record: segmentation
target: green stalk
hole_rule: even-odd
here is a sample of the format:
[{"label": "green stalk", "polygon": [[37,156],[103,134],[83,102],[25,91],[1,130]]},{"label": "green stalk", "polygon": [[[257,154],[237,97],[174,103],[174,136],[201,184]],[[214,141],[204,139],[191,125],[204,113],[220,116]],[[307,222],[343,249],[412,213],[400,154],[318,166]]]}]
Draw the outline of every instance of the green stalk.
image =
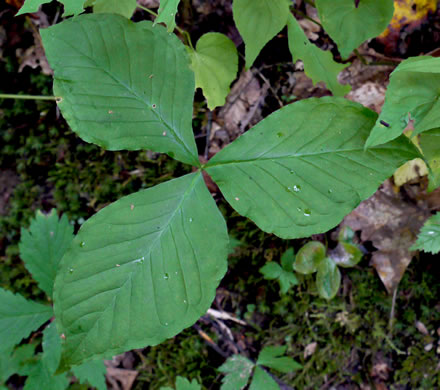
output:
[{"label": "green stalk", "polygon": [[43,100],[58,101],[62,99],[60,97],[50,96],[29,95],[8,94],[0,94],[0,99],[11,99],[32,100]]}]

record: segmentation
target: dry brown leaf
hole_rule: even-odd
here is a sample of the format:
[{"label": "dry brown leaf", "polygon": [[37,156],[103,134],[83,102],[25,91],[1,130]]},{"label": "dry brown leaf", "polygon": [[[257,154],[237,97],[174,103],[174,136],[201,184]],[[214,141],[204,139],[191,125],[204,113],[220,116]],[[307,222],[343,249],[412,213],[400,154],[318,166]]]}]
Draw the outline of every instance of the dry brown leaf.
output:
[{"label": "dry brown leaf", "polygon": [[250,71],[246,71],[241,74],[239,79],[233,86],[224,106],[220,110],[215,120],[212,124],[210,140],[209,156],[212,156],[243,133],[248,127],[253,125],[261,119],[261,107],[266,95],[268,87],[264,83],[262,87],[256,76]]},{"label": "dry brown leaf", "polygon": [[312,342],[305,347],[304,352],[304,359],[305,359],[314,354],[316,350],[318,345],[317,342]]},{"label": "dry brown leaf", "polygon": [[107,372],[106,376],[107,380],[111,385],[111,390],[129,390],[131,389],[136,378],[138,374],[138,372],[134,370],[130,370],[111,367],[107,367]]},{"label": "dry brown leaf", "polygon": [[363,202],[351,213],[344,220],[342,225],[349,226],[356,231],[361,231],[361,241],[370,241],[377,249],[372,255],[372,263],[389,293],[392,293],[397,286],[412,258],[412,254],[409,249],[414,242],[421,227],[430,214],[428,209],[422,205],[418,206],[409,201],[403,200],[394,191],[391,182],[387,181],[380,190],[367,200]]}]

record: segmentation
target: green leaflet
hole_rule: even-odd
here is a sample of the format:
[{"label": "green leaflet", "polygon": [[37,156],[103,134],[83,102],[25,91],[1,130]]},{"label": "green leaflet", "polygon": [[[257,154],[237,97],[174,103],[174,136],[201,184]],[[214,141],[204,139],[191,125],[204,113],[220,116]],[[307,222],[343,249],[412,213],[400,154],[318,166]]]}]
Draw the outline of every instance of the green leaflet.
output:
[{"label": "green leaflet", "polygon": [[385,102],[380,115],[366,143],[366,148],[385,143],[399,136],[406,127],[409,121],[409,115],[414,121],[414,135],[429,130],[440,127],[440,58],[435,58],[428,56],[410,58],[402,62],[393,72],[390,77],[390,81],[386,93]]},{"label": "green leaflet", "polygon": [[50,374],[54,374],[58,367],[61,356],[61,343],[60,336],[57,331],[55,323],[50,323],[45,329],[43,333],[43,338],[42,347],[43,349],[42,360],[47,369]]},{"label": "green leaflet", "polygon": [[259,354],[257,364],[272,368],[283,373],[290,373],[303,367],[291,358],[283,356],[287,350],[287,346],[269,346],[264,348]]},{"label": "green leaflet", "polygon": [[273,378],[266,372],[260,367],[256,366],[255,371],[253,376],[252,381],[249,387],[249,390],[279,390],[280,388]]},{"label": "green leaflet", "polygon": [[[84,4],[86,0],[59,0],[64,6],[64,11],[63,16],[65,17],[74,15],[78,15],[84,11]],[[37,12],[40,6],[47,3],[51,2],[53,0],[25,0],[24,5],[20,9],[16,16],[26,13],[30,13]]]},{"label": "green leaflet", "polygon": [[440,213],[438,213],[433,216],[429,218],[421,229],[416,242],[410,249],[413,250],[421,250],[435,254],[440,253]]},{"label": "green leaflet", "polygon": [[440,129],[434,129],[436,130],[427,131],[420,134],[420,146],[426,161],[429,165],[429,182],[428,191],[432,191],[440,186]]},{"label": "green leaflet", "polygon": [[278,264],[274,262],[270,262],[261,267],[260,271],[264,276],[265,279],[270,280],[278,280],[280,287],[281,293],[285,294],[289,290],[291,286],[298,284],[298,282],[292,270],[290,271],[286,271]]},{"label": "green leaflet", "polygon": [[317,273],[316,280],[316,284],[319,295],[324,298],[328,300],[332,299],[337,293],[339,289],[341,281],[341,275],[339,269],[333,260],[327,257],[319,263]]},{"label": "green leaflet", "polygon": [[347,59],[351,52],[366,40],[373,38],[379,35],[386,29],[392,18],[394,11],[394,5],[392,0],[361,0],[356,8],[355,0],[316,0],[316,6],[324,29],[335,42],[343,59]]},{"label": "green leaflet", "polygon": [[176,25],[175,18],[180,0],[160,0],[160,6],[158,12],[158,16],[153,24],[155,25],[158,23],[164,23],[167,27],[167,32],[171,32],[175,29]]},{"label": "green leaflet", "polygon": [[95,143],[109,150],[129,150],[150,149],[166,153],[185,163],[199,165],[197,152],[192,130],[192,108],[194,93],[194,75],[189,66],[189,59],[183,45],[175,35],[169,35],[161,25],[153,28],[151,22],[133,23],[120,15],[102,14],[86,14],[41,31],[46,54],[54,72],[54,94],[63,100],[58,103],[62,113],[73,130],[85,141]]},{"label": "green leaflet", "polygon": [[215,107],[224,105],[230,89],[230,85],[235,78],[238,70],[238,57],[237,50],[234,44],[228,37],[223,34],[217,33],[206,33],[197,42],[196,50],[190,50],[190,55],[192,62],[192,68],[195,74],[196,86],[201,88],[207,100],[209,109],[213,110]]},{"label": "green leaflet", "polygon": [[69,385],[70,381],[66,374],[64,373],[57,375],[53,375],[48,369],[44,361],[39,359],[30,371],[25,383],[23,390],[40,390],[44,389],[57,390],[65,390]]},{"label": "green leaflet", "polygon": [[105,382],[106,366],[102,360],[96,360],[94,361],[89,361],[82,364],[83,365],[73,367],[72,370],[73,373],[80,383],[84,384],[88,384],[92,386],[98,390],[107,390],[106,380]]},{"label": "green leaflet", "polygon": [[[190,382],[188,379],[178,376],[176,380],[176,390],[201,390],[201,386],[199,385],[195,379]],[[161,389],[159,390],[173,390],[172,388],[168,387],[161,387]]]},{"label": "green leaflet", "polygon": [[419,156],[418,150],[404,136],[390,143],[364,151],[365,140],[377,117],[375,113],[358,104],[344,99],[328,98],[308,99],[291,104],[273,113],[225,148],[206,164],[206,169],[219,186],[224,196],[237,212],[252,219],[262,230],[286,238],[304,237],[327,231],[336,225],[364,199],[368,198],[386,178],[405,162]]},{"label": "green leaflet", "polygon": [[31,222],[29,230],[21,228],[21,237],[19,245],[20,255],[26,267],[33,277],[38,283],[39,287],[50,297],[52,297],[53,284],[55,279],[58,264],[73,238],[73,226],[69,224],[68,218],[64,215],[59,220],[55,209],[52,209],[51,214],[45,215],[38,211],[35,218]]},{"label": "green leaflet", "polygon": [[225,375],[222,382],[221,390],[241,390],[246,386],[254,368],[254,364],[249,360],[243,356],[239,355],[232,355],[220,368],[219,366],[219,371]]},{"label": "green leaflet", "polygon": [[246,68],[250,68],[254,62],[262,48],[278,33],[285,27],[289,14],[289,2],[286,0],[233,0],[233,15],[235,23],[245,43]]},{"label": "green leaflet", "polygon": [[62,260],[55,284],[54,297],[56,318],[59,332],[65,334],[61,370],[94,358],[110,356],[128,350],[157,344],[175,335],[195,322],[210,306],[215,296],[216,288],[226,271],[226,261],[228,250],[228,237],[225,222],[206,187],[200,171],[124,197],[100,211],[84,223]]},{"label": "green leaflet", "polygon": [[43,324],[53,316],[52,307],[43,305],[26,299],[20,295],[12,293],[6,290],[0,289],[0,351],[7,351],[20,342],[24,338],[28,337],[32,331],[36,330]]},{"label": "green leaflet", "polygon": [[137,6],[136,0],[94,0],[93,5],[93,11],[96,13],[110,13],[119,14],[127,18],[131,18]]},{"label": "green leaflet", "polygon": [[291,15],[289,15],[287,26],[288,26],[288,38],[289,48],[294,62],[302,60],[304,64],[304,70],[307,76],[311,78],[314,84],[321,81],[325,82],[328,89],[336,96],[343,96],[348,93],[352,88],[348,85],[343,85],[338,82],[338,74],[348,65],[335,62],[331,52],[320,50],[317,46],[310,42],[296,19]]},{"label": "green leaflet", "polygon": [[32,366],[34,362],[31,360],[33,359],[36,345],[34,344],[24,344],[24,345],[17,347],[13,352],[9,354],[3,351],[0,356],[0,383],[6,382],[10,376],[17,373],[22,376],[27,375]]},{"label": "green leaflet", "polygon": [[311,241],[307,243],[298,251],[294,265],[295,271],[302,274],[310,274],[316,272],[318,268],[319,263],[325,258],[326,253],[326,249],[323,244],[317,241]]}]

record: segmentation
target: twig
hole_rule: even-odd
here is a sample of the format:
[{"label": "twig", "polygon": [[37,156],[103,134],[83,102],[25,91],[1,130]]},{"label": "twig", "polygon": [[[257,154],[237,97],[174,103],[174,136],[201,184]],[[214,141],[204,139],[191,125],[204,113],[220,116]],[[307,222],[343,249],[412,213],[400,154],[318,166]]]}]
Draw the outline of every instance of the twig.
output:
[{"label": "twig", "polygon": [[247,326],[247,323],[233,316],[226,312],[213,309],[208,309],[207,314],[211,316],[216,319],[229,320],[237,323],[244,326]]}]

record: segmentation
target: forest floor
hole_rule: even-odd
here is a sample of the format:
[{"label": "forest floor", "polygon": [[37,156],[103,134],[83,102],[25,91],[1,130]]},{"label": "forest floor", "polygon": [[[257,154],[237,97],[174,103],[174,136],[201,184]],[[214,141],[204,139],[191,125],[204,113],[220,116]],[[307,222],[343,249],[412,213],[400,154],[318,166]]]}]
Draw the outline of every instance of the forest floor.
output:
[{"label": "forest floor", "polygon": [[[285,389],[396,389],[440,389],[440,264],[436,256],[411,253],[402,238],[409,231],[413,238],[423,222],[433,211],[440,210],[440,191],[427,192],[427,179],[416,166],[401,184],[393,178],[386,182],[372,198],[365,202],[332,231],[311,237],[326,244],[330,250],[337,245],[337,233],[344,224],[356,231],[355,241],[365,252],[362,261],[354,268],[342,270],[342,284],[338,294],[331,302],[318,297],[313,276],[299,277],[299,284],[282,294],[276,281],[265,280],[260,270],[267,262],[278,261],[287,248],[299,249],[309,239],[283,240],[263,232],[247,219],[238,215],[224,200],[216,187],[212,192],[226,219],[232,242],[227,276],[222,281],[212,308],[224,316],[206,314],[192,327],[158,346],[132,351],[117,357],[109,364],[108,382],[111,389],[158,389],[162,386],[173,386],[177,375],[197,380],[207,389],[219,389],[222,376],[217,369],[229,355],[240,353],[254,360],[265,345],[287,345],[287,354],[303,365],[302,369],[290,374],[276,374]],[[19,258],[18,249],[21,228],[28,226],[37,209],[48,211],[55,207],[74,221],[77,228],[98,210],[123,196],[187,173],[190,168],[163,155],[147,152],[109,152],[84,142],[71,131],[52,102],[0,100],[0,286],[36,300],[45,298]],[[193,123],[200,155],[208,158],[263,118],[280,107],[301,99],[331,95],[324,85],[314,85],[305,75],[300,63],[294,64],[288,50],[286,33],[284,29],[265,47],[252,69],[239,74],[225,106],[210,114],[200,90],[196,94]],[[43,10],[32,16],[14,17],[18,0],[0,5],[0,87],[2,92],[51,95],[51,72],[46,62],[37,29],[58,21],[61,15],[55,3],[43,6]],[[395,66],[406,57],[436,52],[440,44],[440,15],[437,11],[416,25],[404,27],[388,39],[374,40],[362,46],[340,78],[354,87],[348,97],[378,111],[382,106],[389,75]],[[243,54],[243,44],[233,22],[230,0],[182,1],[177,24],[190,33],[194,43],[204,32],[215,31],[228,35]],[[301,24],[311,40],[321,48],[331,50],[338,60],[338,53],[328,36],[313,22],[300,18]],[[25,380],[15,375],[10,381],[11,388],[19,389]],[[297,2],[301,10],[312,18],[317,16],[308,5]],[[139,9],[133,19],[137,21],[151,18]],[[380,254],[388,252],[390,264],[383,264]],[[143,0],[143,5],[154,6],[154,0]],[[378,221],[378,212],[387,222],[386,226]]]}]

